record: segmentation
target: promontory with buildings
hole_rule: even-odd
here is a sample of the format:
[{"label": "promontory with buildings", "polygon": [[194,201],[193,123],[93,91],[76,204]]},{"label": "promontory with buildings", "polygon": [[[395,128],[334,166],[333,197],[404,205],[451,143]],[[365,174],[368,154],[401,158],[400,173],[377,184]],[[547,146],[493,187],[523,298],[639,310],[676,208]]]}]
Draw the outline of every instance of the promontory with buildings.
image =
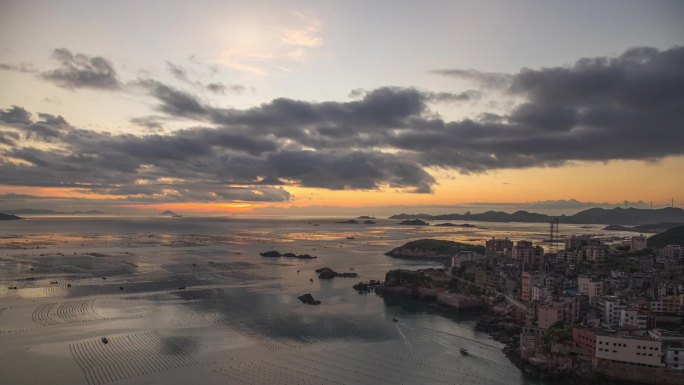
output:
[{"label": "promontory with buildings", "polygon": [[[384,283],[376,291],[383,295],[402,295],[456,309],[473,308],[484,309],[491,315],[478,322],[479,329],[494,333],[495,338],[506,343],[506,354],[526,372],[534,376],[572,383],[619,381],[654,384],[684,384],[684,224],[666,226],[667,231],[648,237],[640,233],[619,239],[579,234],[558,237],[558,221],[550,220],[550,238],[539,245],[522,239],[491,238],[482,245],[471,245],[445,240],[422,240],[410,242],[390,251],[388,255],[399,258],[426,258],[445,261],[445,268],[414,271],[396,270],[388,272]],[[680,216],[682,209],[667,210],[667,216]],[[629,219],[619,224],[636,224]]]}]

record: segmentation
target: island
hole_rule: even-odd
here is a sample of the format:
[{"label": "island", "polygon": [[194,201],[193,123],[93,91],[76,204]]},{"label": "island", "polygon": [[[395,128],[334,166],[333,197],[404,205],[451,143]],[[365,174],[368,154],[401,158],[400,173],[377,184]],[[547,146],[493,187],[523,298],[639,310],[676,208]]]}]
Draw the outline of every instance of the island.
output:
[{"label": "island", "polygon": [[269,258],[285,258],[308,259],[315,259],[318,257],[307,254],[297,254],[289,252],[287,253],[282,253],[282,255],[279,251],[273,250],[269,251],[260,253],[261,256]]},{"label": "island", "polygon": [[332,279],[336,277],[349,278],[359,277],[357,273],[339,273],[327,267],[323,267],[314,271],[319,274],[318,277],[320,279]]},{"label": "island", "polygon": [[457,242],[448,240],[430,239],[422,239],[414,241],[408,242],[401,246],[394,248],[385,254],[394,258],[415,259],[426,259],[447,260],[460,253],[477,253],[484,254],[485,249],[484,246]]},{"label": "island", "polygon": [[399,223],[401,225],[421,226],[429,226],[429,224],[419,219],[415,219],[411,220],[406,220]]},{"label": "island", "polygon": [[448,214],[435,215],[423,214],[400,214],[392,216],[388,219],[457,220],[470,221],[503,222],[548,223],[557,219],[562,223],[577,224],[604,224],[633,225],[656,224],[666,222],[684,222],[684,209],[673,207],[667,207],[658,209],[618,208],[607,209],[596,207],[584,210],[572,215],[553,216],[520,210],[513,213],[509,213],[498,211],[487,211],[482,213]]},{"label": "island", "polygon": [[309,293],[297,297],[302,303],[310,305],[317,305],[321,304],[321,300],[315,300],[313,296]]},{"label": "island", "polygon": [[336,223],[343,224],[356,224],[360,223],[358,221],[354,219],[349,219],[351,220],[341,221],[336,222]]},{"label": "island", "polygon": [[0,213],[0,220],[15,220],[24,219],[15,215],[9,214]]}]

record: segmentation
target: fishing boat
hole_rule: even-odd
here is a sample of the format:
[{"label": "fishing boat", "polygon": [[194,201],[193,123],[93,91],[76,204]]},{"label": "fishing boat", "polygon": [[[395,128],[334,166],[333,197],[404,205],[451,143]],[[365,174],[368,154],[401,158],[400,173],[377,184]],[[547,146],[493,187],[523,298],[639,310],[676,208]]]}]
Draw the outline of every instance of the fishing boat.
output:
[{"label": "fishing boat", "polygon": [[465,348],[460,348],[460,353],[464,355],[468,355],[469,354],[467,349]]}]

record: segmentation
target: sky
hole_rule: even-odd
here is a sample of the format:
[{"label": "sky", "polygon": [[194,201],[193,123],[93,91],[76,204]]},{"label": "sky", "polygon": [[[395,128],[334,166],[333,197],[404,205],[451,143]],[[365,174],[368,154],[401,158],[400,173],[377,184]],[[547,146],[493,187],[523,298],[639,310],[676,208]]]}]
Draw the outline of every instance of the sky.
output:
[{"label": "sky", "polygon": [[574,210],[595,205],[684,206],[684,2],[678,1],[294,1],[0,1],[0,209],[37,208],[63,211],[96,209],[112,213],[153,213],[162,210],[207,214],[338,213],[350,208],[360,212],[417,209],[441,210],[491,207]]}]

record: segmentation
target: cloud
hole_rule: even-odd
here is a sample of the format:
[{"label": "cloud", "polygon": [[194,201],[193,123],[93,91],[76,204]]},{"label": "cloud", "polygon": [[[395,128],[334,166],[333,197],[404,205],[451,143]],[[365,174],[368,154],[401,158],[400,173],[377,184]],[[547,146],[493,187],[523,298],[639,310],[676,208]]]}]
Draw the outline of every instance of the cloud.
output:
[{"label": "cloud", "polygon": [[451,69],[439,69],[431,70],[430,73],[445,76],[459,78],[472,82],[484,88],[491,89],[504,89],[510,86],[513,75],[504,73],[492,72],[483,72],[471,69],[457,69],[453,68]]},{"label": "cloud", "polygon": [[41,73],[41,76],[45,79],[51,81],[60,87],[71,89],[82,88],[107,89],[119,89],[121,85],[116,72],[110,61],[100,56],[89,56],[79,53],[74,54],[67,49],[64,48],[54,49],[53,56],[61,65],[59,68]]},{"label": "cloud", "polygon": [[0,109],[0,122],[11,125],[16,124],[30,124],[32,121],[30,112],[21,107],[17,106],[12,106],[11,108],[5,109]]},{"label": "cloud", "polygon": [[214,82],[206,84],[206,89],[212,92],[221,94],[225,94],[226,92],[230,92],[236,94],[240,94],[244,93],[248,88],[244,86],[239,84],[232,84],[226,85],[220,82]]},{"label": "cloud", "polygon": [[164,131],[164,127],[159,118],[154,116],[144,116],[142,117],[135,117],[129,120],[131,123],[144,128],[150,132],[160,132]]},{"label": "cloud", "polygon": [[684,153],[684,48],[676,47],[661,51],[650,48],[632,48],[616,58],[581,58],[573,66],[523,70],[510,76],[510,84],[505,92],[525,101],[503,114],[484,114],[469,119],[446,121],[429,107],[438,99],[460,101],[477,94],[437,93],[410,88],[384,87],[358,93],[356,100],[311,102],[281,97],[248,109],[223,108],[210,105],[191,94],[149,78],[138,82],[158,102],[165,119],[192,118],[196,126],[164,134],[116,135],[71,127],[60,117],[38,114],[36,120],[20,106],[0,111],[0,120],[13,130],[55,145],[51,150],[10,138],[10,148],[0,148],[0,184],[32,186],[64,186],[149,200],[224,199],[237,196],[268,199],[284,199],[284,193],[264,189],[297,186],[333,189],[364,189],[397,188],[420,193],[431,192],[436,182],[427,170],[443,168],[468,173],[531,167],[557,167],[573,161],[648,160]]},{"label": "cloud", "polygon": [[19,138],[19,134],[15,132],[7,131],[0,131],[0,144],[3,144],[11,146],[14,145]]},{"label": "cloud", "polygon": [[187,70],[180,65],[175,64],[169,61],[166,61],[167,67],[173,76],[177,79],[184,82],[190,82],[188,78]]},{"label": "cloud", "polygon": [[480,91],[474,90],[468,90],[460,93],[440,92],[435,93],[431,92],[425,94],[427,99],[432,102],[443,103],[466,102],[474,100],[478,100],[482,95]]},{"label": "cloud", "polygon": [[33,73],[37,72],[30,63],[22,63],[18,65],[4,63],[0,63],[0,70],[12,71],[16,72],[29,73]]},{"label": "cloud", "polygon": [[304,23],[304,25],[284,31],[281,38],[281,42],[285,45],[308,48],[315,48],[321,46],[323,43],[323,39],[320,35],[322,24],[320,21],[312,17],[299,12],[293,12],[292,14],[296,16],[298,20]]},{"label": "cloud", "polygon": [[207,112],[196,97],[187,92],[182,91],[152,79],[139,80],[138,84],[147,89],[150,94],[163,103],[159,106],[160,110],[171,115],[180,116],[185,116],[200,115]]}]

